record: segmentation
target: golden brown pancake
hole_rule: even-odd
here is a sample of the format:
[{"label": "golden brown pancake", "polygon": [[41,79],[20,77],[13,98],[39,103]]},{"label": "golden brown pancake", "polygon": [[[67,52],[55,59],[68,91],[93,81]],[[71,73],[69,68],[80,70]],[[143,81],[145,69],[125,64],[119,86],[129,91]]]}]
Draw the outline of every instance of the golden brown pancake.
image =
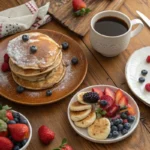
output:
[{"label": "golden brown pancake", "polygon": [[60,82],[63,77],[64,77],[65,73],[65,69],[66,69],[63,65],[61,62],[60,66],[59,66],[55,69],[54,70],[52,75],[51,73],[46,76],[45,80],[34,82],[28,81],[20,78],[13,73],[12,74],[14,81],[18,84],[28,89],[37,90],[45,89],[49,88],[53,86],[57,83]]},{"label": "golden brown pancake", "polygon": [[[32,32],[34,33],[24,33],[29,36],[29,40],[26,42],[25,43],[22,39],[22,34],[8,42],[7,51],[9,56],[12,62],[18,66],[24,69],[42,69],[46,68],[50,66],[54,63],[56,57],[59,53],[61,51],[61,47],[52,39],[48,36],[44,34],[36,32]],[[32,46],[36,46],[37,47],[37,51],[35,53],[31,53],[30,51],[30,47]]]}]

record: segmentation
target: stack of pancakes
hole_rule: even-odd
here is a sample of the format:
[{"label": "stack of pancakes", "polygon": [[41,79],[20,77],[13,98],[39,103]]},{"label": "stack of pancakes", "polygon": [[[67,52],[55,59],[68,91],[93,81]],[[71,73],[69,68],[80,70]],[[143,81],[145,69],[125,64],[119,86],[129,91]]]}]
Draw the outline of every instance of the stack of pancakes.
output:
[{"label": "stack of pancakes", "polygon": [[[65,72],[65,68],[62,61],[62,49],[53,39],[46,35],[41,33],[35,32],[31,33],[27,33],[25,35],[29,36],[29,41],[23,41],[22,36],[24,35],[21,35],[15,38],[8,43],[7,51],[10,58],[9,60],[10,70],[11,68],[13,78],[16,83],[28,89],[36,90],[45,89],[49,88],[53,86],[57,83],[61,81],[61,80],[64,76]],[[37,47],[37,51],[35,53],[31,53],[31,52],[30,48],[33,46]]]}]

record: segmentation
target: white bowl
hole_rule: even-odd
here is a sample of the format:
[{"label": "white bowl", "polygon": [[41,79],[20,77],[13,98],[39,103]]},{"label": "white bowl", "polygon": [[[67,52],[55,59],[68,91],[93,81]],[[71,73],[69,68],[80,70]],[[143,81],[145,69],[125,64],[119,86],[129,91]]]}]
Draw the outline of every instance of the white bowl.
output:
[{"label": "white bowl", "polygon": [[102,140],[97,140],[93,138],[88,135],[87,129],[83,129],[76,126],[75,125],[71,119],[70,116],[70,106],[73,102],[77,101],[77,95],[79,92],[83,92],[90,91],[93,89],[91,88],[97,87],[101,88],[103,90],[107,87],[114,91],[115,91],[119,88],[113,87],[115,86],[105,85],[94,85],[83,89],[74,95],[70,102],[68,106],[68,118],[70,123],[73,128],[79,135],[88,140],[92,142],[99,143],[107,144],[108,143],[114,143],[122,140],[126,138],[130,135],[132,134],[132,133],[136,128],[139,122],[140,116],[139,108],[138,107],[135,101],[134,100],[129,94],[122,90],[124,94],[128,99],[129,103],[134,109],[136,114],[136,118],[134,122],[131,126],[131,128],[128,133],[124,135],[120,135],[119,137],[110,139]]},{"label": "white bowl", "polygon": [[27,120],[28,125],[30,133],[27,143],[19,150],[26,150],[31,140],[32,136],[32,127],[28,119],[22,114],[21,113],[14,110],[12,110],[12,112],[16,112],[20,114],[21,118],[22,117],[26,120]]}]

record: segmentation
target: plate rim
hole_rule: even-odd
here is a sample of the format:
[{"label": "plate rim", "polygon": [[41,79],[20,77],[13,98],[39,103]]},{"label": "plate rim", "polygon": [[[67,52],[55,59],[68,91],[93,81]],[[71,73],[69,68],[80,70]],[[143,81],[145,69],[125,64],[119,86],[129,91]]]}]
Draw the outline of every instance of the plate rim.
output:
[{"label": "plate rim", "polygon": [[42,31],[55,33],[58,34],[59,34],[66,37],[71,40],[75,43],[81,48],[83,55],[85,58],[85,71],[83,76],[80,81],[72,91],[68,92],[69,93],[65,95],[60,98],[56,99],[53,101],[46,102],[42,103],[25,103],[22,101],[16,101],[11,98],[7,97],[7,95],[2,95],[4,94],[0,92],[0,96],[1,96],[13,102],[24,105],[33,106],[45,105],[54,103],[62,100],[66,97],[67,97],[75,91],[76,91],[79,86],[81,85],[85,78],[87,74],[88,68],[88,63],[87,58],[83,51],[83,47],[82,49],[81,46],[72,38],[67,35],[63,34],[63,33],[52,30],[46,29],[39,29],[35,30],[29,30],[16,34],[5,39],[0,43],[1,44],[7,40],[13,39],[13,37],[15,37],[21,34],[31,32],[38,32],[42,33]]},{"label": "plate rim", "polygon": [[128,137],[134,132],[138,125],[140,120],[140,111],[138,106],[136,102],[132,97],[132,96],[125,91],[121,89],[121,91],[122,91],[132,100],[135,105],[137,109],[137,117],[136,122],[135,124],[129,132],[125,135],[124,135],[118,139],[119,138],[114,139],[104,140],[97,140],[89,136],[88,137],[83,134],[79,132],[73,123],[73,122],[70,117],[70,108],[69,110],[72,101],[78,93],[86,90],[90,88],[97,87],[105,87],[112,88],[118,90],[116,89],[120,89],[120,88],[110,85],[101,84],[99,85],[92,85],[82,89],[75,94],[74,95],[71,99],[68,105],[67,111],[67,115],[69,122],[71,126],[77,134],[78,133],[81,137],[85,138],[85,139],[95,143],[107,144],[119,142],[119,141],[123,140]]}]

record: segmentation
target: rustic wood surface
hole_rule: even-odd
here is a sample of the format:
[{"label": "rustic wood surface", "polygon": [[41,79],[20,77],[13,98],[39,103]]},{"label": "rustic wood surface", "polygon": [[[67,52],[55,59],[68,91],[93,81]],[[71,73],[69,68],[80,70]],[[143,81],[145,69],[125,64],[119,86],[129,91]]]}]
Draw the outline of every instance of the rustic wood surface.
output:
[{"label": "rustic wood surface", "polygon": [[[149,120],[150,108],[145,105],[132,94],[126,82],[124,72],[126,63],[129,57],[135,50],[145,46],[150,46],[150,29],[146,25],[142,32],[139,35],[132,39],[127,50],[120,55],[116,57],[112,58],[107,58],[100,55],[99,53],[95,52],[91,46],[89,39],[89,34],[88,32],[84,38],[80,38],[68,30],[62,27],[57,21],[54,20],[41,28],[55,30],[63,33],[73,38],[79,43],[88,59],[89,67],[87,75],[83,83],[78,90],[90,85],[99,84],[107,84],[114,85],[123,89],[133,96],[138,104],[141,112],[141,117],[140,122],[136,130],[131,136],[124,140],[120,142],[113,144],[106,145],[100,144],[95,144],[88,141],[79,136],[75,132],[71,127],[67,119],[67,107],[70,100],[73,94],[68,97],[62,101],[50,105],[34,107],[25,106],[13,103],[7,100],[0,96],[0,102],[3,104],[8,104],[14,108],[15,110],[19,111],[28,117],[32,125],[33,129],[33,137],[31,142],[27,150],[51,150],[59,145],[65,136],[68,140],[69,144],[76,150],[150,150],[150,118]],[[136,9],[142,12],[150,18],[150,0],[126,0],[126,1],[121,8],[120,11],[128,15],[131,19],[138,18],[138,16],[136,13]],[[44,124],[48,126],[56,132],[56,137],[54,141],[50,145],[46,146],[42,145],[39,141],[37,134],[38,127]],[[0,6],[0,10],[1,10],[15,6],[20,4],[15,0],[11,0],[7,1],[5,0],[1,0]]]},{"label": "rustic wood surface", "polygon": [[[85,16],[83,17],[75,17],[73,12],[72,5],[72,0],[36,0],[38,5],[38,6],[42,6],[46,1],[50,1],[50,6],[49,13],[63,25],[68,28],[72,31],[80,35],[80,36],[84,36],[89,30],[90,26],[89,25],[91,18],[97,13],[104,10],[109,9],[117,10],[121,7],[125,0],[89,0],[85,0],[86,4],[87,2],[87,7],[91,9],[91,12]],[[24,0],[16,0],[21,4],[25,2],[25,0]]]}]

